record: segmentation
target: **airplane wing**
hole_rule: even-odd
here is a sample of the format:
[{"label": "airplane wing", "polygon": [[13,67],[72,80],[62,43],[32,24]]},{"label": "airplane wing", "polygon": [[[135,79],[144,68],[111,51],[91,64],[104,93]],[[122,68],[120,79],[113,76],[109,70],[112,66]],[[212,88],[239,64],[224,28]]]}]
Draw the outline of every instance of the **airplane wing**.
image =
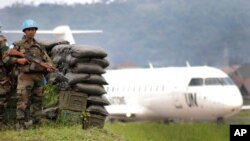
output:
[{"label": "airplane wing", "polygon": [[[23,32],[19,30],[5,30],[3,31],[2,32],[2,33],[15,34],[22,34]],[[37,33],[40,34],[53,34],[56,33],[51,30],[38,30]]]},{"label": "airplane wing", "polygon": [[78,34],[91,33],[103,33],[103,30],[72,30],[72,32],[71,30],[72,34]]},{"label": "airplane wing", "polygon": [[250,110],[250,105],[243,105],[241,109],[242,110]]},{"label": "airplane wing", "polygon": [[[101,30],[71,30],[69,26],[67,25],[60,25],[62,26],[58,26],[52,30],[37,30],[37,34],[52,34],[56,36],[58,38],[56,39],[62,40],[66,40],[70,42],[70,44],[75,44],[75,40],[74,39],[73,34],[86,34],[99,33],[103,33],[103,31]],[[19,34],[24,33],[20,30],[4,30],[6,31],[2,31],[2,33],[13,34]]]},{"label": "airplane wing", "polygon": [[[103,31],[101,30],[72,30],[71,33],[73,34],[77,34],[92,33],[103,33]],[[37,33],[40,34],[64,34],[64,32],[49,30],[38,30]],[[5,30],[1,32],[4,33],[15,34],[19,34],[23,33],[22,31],[18,30]]]},{"label": "airplane wing", "polygon": [[12,34],[12,33],[16,34],[17,32],[19,34],[24,33],[22,31],[18,30],[3,30],[2,33],[8,33]]}]

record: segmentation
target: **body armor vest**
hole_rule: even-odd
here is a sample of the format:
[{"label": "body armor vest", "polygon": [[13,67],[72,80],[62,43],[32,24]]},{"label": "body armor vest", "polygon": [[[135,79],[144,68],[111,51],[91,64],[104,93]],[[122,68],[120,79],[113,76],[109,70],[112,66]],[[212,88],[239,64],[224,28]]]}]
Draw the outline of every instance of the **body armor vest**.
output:
[{"label": "body armor vest", "polygon": [[[19,51],[25,54],[26,55],[32,56],[34,58],[39,60],[44,61],[43,58],[43,54],[44,56],[42,49],[38,46],[40,45],[32,45],[29,47],[21,47],[20,46]],[[21,72],[40,72],[42,73],[46,71],[45,68],[44,68],[38,64],[34,62],[30,61],[29,64],[20,66],[21,68]]]}]

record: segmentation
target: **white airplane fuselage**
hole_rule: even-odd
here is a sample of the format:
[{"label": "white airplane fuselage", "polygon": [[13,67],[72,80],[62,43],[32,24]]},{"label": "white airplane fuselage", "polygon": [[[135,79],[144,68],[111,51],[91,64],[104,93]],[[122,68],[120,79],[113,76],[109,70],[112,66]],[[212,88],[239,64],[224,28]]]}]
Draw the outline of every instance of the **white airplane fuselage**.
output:
[{"label": "white airplane fuselage", "polygon": [[208,67],[204,66],[205,67],[174,67],[164,68],[142,69],[131,69],[109,70],[103,75],[109,84],[105,88],[107,92],[106,96],[111,104],[111,105],[105,107],[109,113],[111,119],[120,119],[124,120],[128,119],[157,120],[177,119],[186,120],[212,120],[220,118],[226,118],[238,113],[241,109],[243,101],[240,92],[236,86],[226,74],[217,68]]}]

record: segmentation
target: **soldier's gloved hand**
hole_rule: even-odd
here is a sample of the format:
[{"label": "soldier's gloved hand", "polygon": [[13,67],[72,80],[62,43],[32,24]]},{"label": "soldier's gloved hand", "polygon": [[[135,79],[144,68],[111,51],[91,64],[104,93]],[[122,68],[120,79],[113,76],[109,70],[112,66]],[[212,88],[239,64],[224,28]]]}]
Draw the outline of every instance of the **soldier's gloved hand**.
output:
[{"label": "soldier's gloved hand", "polygon": [[17,61],[18,64],[24,65],[30,62],[25,58],[18,58]]}]

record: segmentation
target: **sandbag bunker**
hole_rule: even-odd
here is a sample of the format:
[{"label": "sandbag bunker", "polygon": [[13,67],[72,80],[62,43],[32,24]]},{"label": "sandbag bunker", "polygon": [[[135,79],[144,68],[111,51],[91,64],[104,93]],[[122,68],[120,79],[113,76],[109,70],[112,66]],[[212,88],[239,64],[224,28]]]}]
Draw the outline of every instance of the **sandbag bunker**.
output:
[{"label": "sandbag bunker", "polygon": [[104,95],[106,92],[103,86],[108,84],[102,75],[106,72],[105,69],[110,65],[106,58],[108,54],[102,49],[97,47],[86,45],[75,45],[61,44],[63,45],[58,45],[52,48],[49,52],[53,61],[57,68],[68,80],[67,84],[61,85],[59,84],[60,88],[59,99],[60,118],[62,118],[67,121],[68,120],[76,120],[72,122],[82,121],[83,127],[85,129],[91,127],[98,127],[103,128],[105,120],[108,114],[104,106],[109,105],[108,101]]}]

